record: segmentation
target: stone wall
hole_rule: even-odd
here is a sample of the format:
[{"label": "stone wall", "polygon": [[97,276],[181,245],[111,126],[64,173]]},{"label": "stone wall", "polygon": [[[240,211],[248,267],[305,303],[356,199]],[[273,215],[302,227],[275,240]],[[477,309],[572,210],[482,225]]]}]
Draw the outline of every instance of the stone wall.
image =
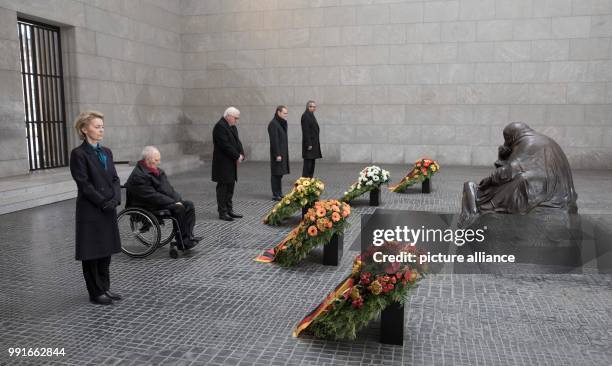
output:
[{"label": "stone wall", "polygon": [[25,143],[24,117],[19,64],[19,45],[17,41],[17,13],[25,17],[61,26],[66,98],[68,135],[72,146],[79,143],[72,129],[73,118],[82,110],[93,108],[105,113],[106,134],[104,143],[112,148],[116,160],[135,160],[145,144],[159,145],[166,159],[182,152],[179,144],[182,120],[182,61],[180,32],[181,22],[179,1],[148,0],[112,1],[86,0],[22,1],[4,0],[0,2],[0,97],[0,142],[0,177],[28,173],[28,167]]},{"label": "stone wall", "polygon": [[16,22],[16,11],[0,8],[0,177],[20,174],[25,172],[29,169],[27,152],[25,143],[26,135],[24,123],[23,96],[19,60],[19,45]]},{"label": "stone wall", "polygon": [[423,155],[433,156],[445,165],[490,165],[496,158],[496,146],[502,142],[501,128],[510,121],[521,120],[556,139],[567,153],[574,168],[612,167],[612,66],[610,41],[612,34],[612,0],[458,0],[436,1],[354,0],[183,0],[180,5],[184,19],[182,33],[184,104],[189,138],[204,142],[202,150],[207,151],[211,127],[228,104],[236,105],[242,112],[240,132],[250,158],[260,160],[268,159],[267,125],[277,104],[289,104],[290,143],[293,159],[299,158],[300,140],[299,118],[308,99],[317,100],[319,107],[317,116],[322,126],[323,152],[326,160],[349,162],[409,163]]},{"label": "stone wall", "polygon": [[[105,143],[113,148],[117,160],[134,160],[145,143],[161,146],[165,159],[191,152],[208,159],[212,152],[211,129],[227,105],[236,105],[242,112],[240,132],[250,160],[267,160],[269,151],[266,127],[277,104],[289,105],[291,159],[299,160],[301,133],[298,120],[308,99],[317,100],[325,160],[347,162],[409,163],[424,154],[439,159],[443,165],[490,165],[495,158],[497,145],[502,142],[501,129],[508,121],[522,120],[555,138],[567,152],[574,168],[612,168],[612,1],[608,0],[247,0],[58,0],[46,1],[0,0],[0,177],[28,173],[16,25],[17,14],[62,26],[68,126],[81,109],[94,108],[106,113],[107,134]],[[70,129],[72,145],[79,143]]]}]

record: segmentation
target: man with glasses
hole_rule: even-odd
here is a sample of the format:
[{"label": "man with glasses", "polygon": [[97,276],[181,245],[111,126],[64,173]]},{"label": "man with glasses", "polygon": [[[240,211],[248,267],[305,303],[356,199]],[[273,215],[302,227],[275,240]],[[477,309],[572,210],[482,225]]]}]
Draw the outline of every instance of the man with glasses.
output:
[{"label": "man with glasses", "polygon": [[316,110],[316,103],[311,100],[307,102],[306,109],[301,118],[302,138],[302,146],[303,166],[302,177],[313,177],[315,166],[315,159],[323,158],[322,157],[319,139],[319,126],[314,113]]},{"label": "man with glasses", "polygon": [[237,180],[237,166],[245,159],[243,147],[238,136],[238,131],[236,125],[240,117],[240,111],[234,107],[230,107],[225,110],[222,118],[218,121],[213,129],[213,144],[214,146],[212,168],[212,181],[217,182],[216,195],[220,220],[232,221],[243,216],[234,212],[232,200],[235,184]]}]

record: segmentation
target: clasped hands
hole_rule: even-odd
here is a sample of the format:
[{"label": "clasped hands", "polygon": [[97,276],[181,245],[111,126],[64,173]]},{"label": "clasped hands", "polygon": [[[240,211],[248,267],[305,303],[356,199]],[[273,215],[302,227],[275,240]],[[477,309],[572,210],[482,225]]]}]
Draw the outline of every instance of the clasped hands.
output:
[{"label": "clasped hands", "polygon": [[106,212],[110,212],[115,210],[116,207],[120,205],[120,203],[118,200],[114,199],[110,199],[103,204],[102,210]]}]

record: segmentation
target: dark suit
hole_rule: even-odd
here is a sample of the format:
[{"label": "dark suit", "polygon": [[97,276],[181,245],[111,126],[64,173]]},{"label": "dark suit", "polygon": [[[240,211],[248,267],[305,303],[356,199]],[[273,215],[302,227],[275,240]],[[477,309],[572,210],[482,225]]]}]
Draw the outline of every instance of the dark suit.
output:
[{"label": "dark suit", "polygon": [[[305,177],[314,177],[315,159],[322,158],[319,137],[320,129],[314,113],[307,110],[302,115],[301,119],[302,137],[302,155],[304,162],[302,176]],[[313,147],[309,150],[308,150],[309,146]]]},{"label": "dark suit", "polygon": [[233,205],[232,200],[235,183],[237,180],[237,166],[240,155],[244,155],[243,147],[238,136],[238,131],[236,126],[232,126],[222,117],[215,125],[213,129],[213,144],[214,146],[212,168],[212,181],[217,182],[217,186],[216,190],[219,215],[223,215],[233,211]]},{"label": "dark suit", "polygon": [[174,190],[163,170],[159,169],[159,176],[146,168],[143,161],[139,161],[137,165],[132,172],[125,185],[127,190],[126,199],[126,207],[140,207],[151,211],[164,209],[170,211],[173,217],[178,220],[182,237],[179,237],[179,232],[175,227],[177,244],[182,240],[183,244],[188,245],[193,237],[193,230],[195,223],[195,211],[193,203],[190,201],[183,200],[180,194]]},{"label": "dark suit", "polygon": [[[287,121],[277,116],[270,121],[268,128],[270,143],[271,184],[273,196],[277,196],[282,197],[282,176],[290,173],[288,144],[287,129]],[[281,156],[282,160],[280,162],[275,160],[277,156]]]},{"label": "dark suit", "polygon": [[85,140],[80,146],[72,150],[70,160],[70,171],[77,185],[78,191],[76,202],[76,251],[75,258],[82,261],[84,275],[90,298],[96,297],[101,295],[110,288],[109,268],[111,255],[120,252],[121,248],[115,205],[119,205],[121,201],[120,183],[113,161],[113,156],[110,149],[102,147],[103,151],[107,158],[106,170],[95,151]]}]

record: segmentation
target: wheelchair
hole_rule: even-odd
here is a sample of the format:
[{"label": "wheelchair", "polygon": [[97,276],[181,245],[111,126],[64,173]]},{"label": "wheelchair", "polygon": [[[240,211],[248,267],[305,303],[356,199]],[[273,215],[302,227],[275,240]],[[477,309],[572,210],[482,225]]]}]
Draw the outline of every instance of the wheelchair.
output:
[{"label": "wheelchair", "polygon": [[178,231],[178,237],[182,238],[180,231],[180,227],[177,219],[172,216],[169,210],[160,210],[150,211],[142,208],[134,207],[126,207],[118,214],[117,218],[121,241],[121,251],[132,258],[143,258],[148,256],[160,248],[170,243],[169,252],[170,257],[174,259],[178,258],[178,249],[185,250],[181,238],[178,243],[172,241]]}]

